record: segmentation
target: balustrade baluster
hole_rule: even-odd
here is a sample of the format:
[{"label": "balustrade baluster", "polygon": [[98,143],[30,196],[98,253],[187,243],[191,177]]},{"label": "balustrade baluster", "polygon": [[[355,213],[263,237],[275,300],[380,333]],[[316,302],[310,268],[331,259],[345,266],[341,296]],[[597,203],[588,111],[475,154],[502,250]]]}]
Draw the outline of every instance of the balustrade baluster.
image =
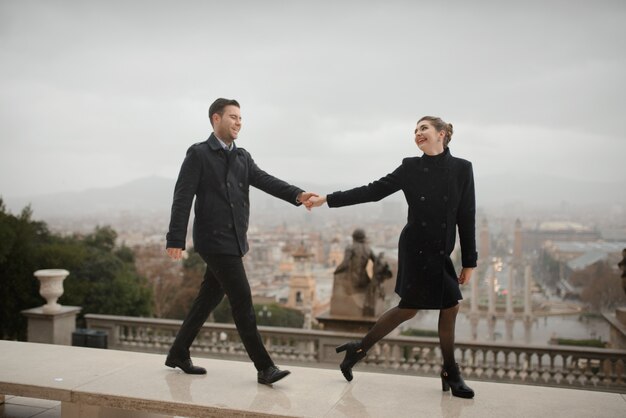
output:
[{"label": "balustrade baluster", "polygon": [[[607,349],[603,351],[553,346],[516,346],[507,344],[470,342],[472,343],[457,343],[457,358],[466,376],[495,381],[504,380],[528,384],[545,383],[562,387],[574,387],[626,392],[626,383],[624,377],[625,351]],[[392,369],[397,372],[435,376],[439,373],[442,359],[438,342],[428,338],[390,337],[380,342],[371,349],[363,365],[372,370]],[[141,349],[151,351],[166,350],[171,344],[180,325],[172,321],[152,318],[125,318],[103,315],[86,314],[88,327],[109,330],[109,347],[119,349]],[[273,328],[263,332],[265,344],[272,355],[283,361],[295,363],[315,363],[329,361],[319,350],[332,352],[334,347],[344,341],[354,339],[354,335],[314,330],[306,331],[280,328]],[[195,352],[205,355],[245,358],[246,354],[234,325],[207,323],[203,327],[194,347]],[[336,358],[333,352],[333,363]]]}]

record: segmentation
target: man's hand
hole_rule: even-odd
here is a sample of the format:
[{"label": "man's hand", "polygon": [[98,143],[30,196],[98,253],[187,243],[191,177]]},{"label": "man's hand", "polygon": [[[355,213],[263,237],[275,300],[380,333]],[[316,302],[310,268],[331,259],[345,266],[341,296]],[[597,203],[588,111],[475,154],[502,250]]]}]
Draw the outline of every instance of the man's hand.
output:
[{"label": "man's hand", "polygon": [[307,207],[309,210],[314,207],[318,207],[322,205],[327,202],[326,195],[325,195],[320,196],[316,195],[311,197],[305,202],[304,203]]},{"label": "man's hand", "polygon": [[471,276],[473,272],[474,268],[463,268],[459,276],[458,280],[459,284],[464,284],[469,283]]},{"label": "man's hand", "polygon": [[169,257],[173,260],[179,260],[182,258],[182,254],[183,250],[180,248],[167,248],[166,250]]},{"label": "man's hand", "polygon": [[310,211],[312,206],[308,203],[312,197],[316,197],[320,196],[316,193],[312,192],[302,192],[298,195],[297,200],[298,202],[303,204],[306,208],[306,209]]}]

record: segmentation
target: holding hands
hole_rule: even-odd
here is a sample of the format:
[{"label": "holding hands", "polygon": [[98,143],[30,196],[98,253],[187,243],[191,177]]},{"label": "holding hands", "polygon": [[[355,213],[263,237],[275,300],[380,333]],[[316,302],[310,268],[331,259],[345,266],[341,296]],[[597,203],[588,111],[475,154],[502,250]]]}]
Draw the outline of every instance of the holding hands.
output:
[{"label": "holding hands", "polygon": [[322,204],[326,202],[326,195],[320,196],[319,194],[312,192],[303,192],[297,197],[298,202],[303,204],[309,212],[313,207],[318,207],[322,205]]},{"label": "holding hands", "polygon": [[314,207],[318,207],[324,204],[327,200],[325,195],[312,194],[308,199],[302,202],[308,210],[310,210]]}]

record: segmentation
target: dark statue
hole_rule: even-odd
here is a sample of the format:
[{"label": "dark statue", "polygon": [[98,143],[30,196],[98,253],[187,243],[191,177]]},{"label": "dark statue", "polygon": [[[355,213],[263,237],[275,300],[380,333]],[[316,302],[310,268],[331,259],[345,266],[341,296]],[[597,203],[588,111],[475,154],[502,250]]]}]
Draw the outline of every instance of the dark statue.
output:
[{"label": "dark statue", "polygon": [[[389,264],[385,261],[383,252],[376,256],[367,243],[365,232],[361,229],[356,229],[353,233],[353,243],[346,248],[343,261],[336,269],[334,273],[333,295],[331,301],[331,314],[350,316],[364,316],[371,317],[379,315],[382,308],[382,302],[385,296],[383,282],[393,276]],[[367,274],[367,266],[370,259],[373,263],[373,278]]]}]

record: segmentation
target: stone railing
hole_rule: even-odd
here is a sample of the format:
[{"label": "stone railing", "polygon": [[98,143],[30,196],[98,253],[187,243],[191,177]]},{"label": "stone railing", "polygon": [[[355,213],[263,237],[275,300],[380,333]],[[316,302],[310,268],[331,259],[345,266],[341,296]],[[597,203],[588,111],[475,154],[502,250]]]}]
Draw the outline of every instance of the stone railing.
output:
[{"label": "stone railing", "polygon": [[[465,377],[471,380],[478,380],[586,389],[626,393],[625,369],[626,365],[626,351],[605,349],[556,346],[521,345],[467,342],[456,342],[457,359]],[[339,332],[273,327],[259,327],[267,348],[278,364],[316,365],[326,367],[336,367],[342,357],[335,353],[334,347],[346,341],[356,339],[362,335]],[[438,376],[442,362],[438,339],[399,336],[384,339],[369,351],[367,358],[358,366],[360,370],[400,373],[429,376]],[[109,347],[113,349],[148,352],[165,353],[171,344],[182,321],[173,320],[89,314],[85,316],[89,328],[108,332]],[[248,357],[233,324],[206,323],[192,346],[193,356],[240,359]]]}]

